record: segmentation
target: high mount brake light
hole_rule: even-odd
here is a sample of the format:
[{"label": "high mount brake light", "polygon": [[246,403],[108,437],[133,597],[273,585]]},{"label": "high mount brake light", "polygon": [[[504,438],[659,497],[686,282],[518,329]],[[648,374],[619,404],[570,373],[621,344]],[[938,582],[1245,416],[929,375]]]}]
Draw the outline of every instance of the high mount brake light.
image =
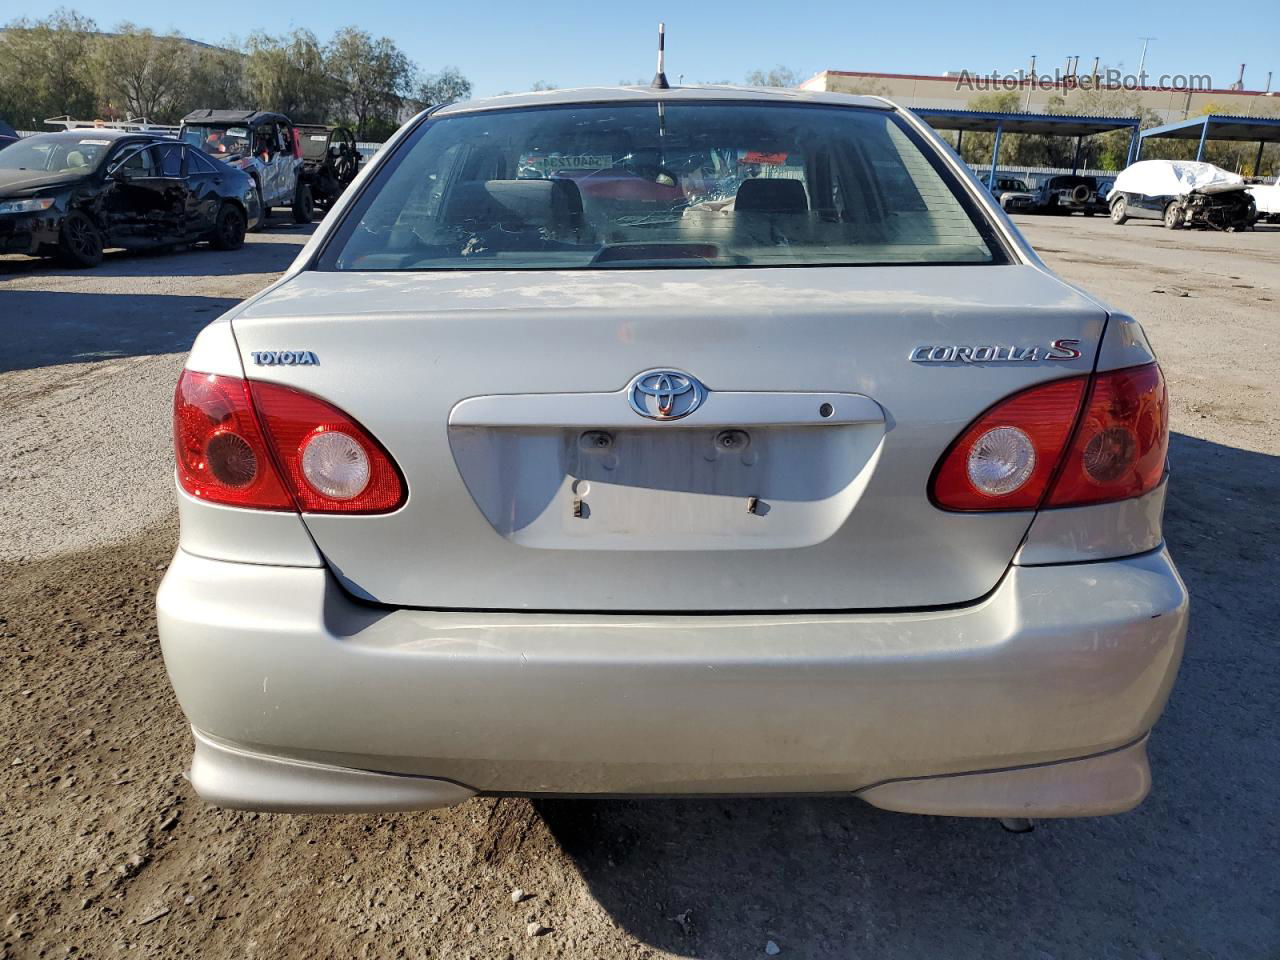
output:
[{"label": "high mount brake light", "polygon": [[1158,364],[1153,364],[1050,382],[1016,393],[987,410],[962,433],[940,460],[930,484],[930,498],[941,508],[959,511],[1020,510],[1084,505],[1138,497],[1157,486],[1163,475],[1168,443],[1167,392]]},{"label": "high mount brake light", "polygon": [[405,483],[388,453],[354,420],[319,398],[282,386],[184,370],[175,391],[174,430],[178,482],[189,495],[208,502],[265,510],[299,510],[317,513],[383,513],[396,509],[405,501]]}]

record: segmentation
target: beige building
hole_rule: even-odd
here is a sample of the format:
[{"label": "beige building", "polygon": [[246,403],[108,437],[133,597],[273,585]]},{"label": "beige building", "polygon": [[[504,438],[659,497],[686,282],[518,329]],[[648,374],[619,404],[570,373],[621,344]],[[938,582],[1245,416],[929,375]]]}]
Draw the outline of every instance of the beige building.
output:
[{"label": "beige building", "polygon": [[[1073,100],[1082,102],[1077,112],[1096,114],[1083,103],[1094,81],[1090,75],[1079,75],[1067,81],[1046,76],[1036,81],[1010,76],[993,80],[990,76],[959,72],[940,76],[828,70],[818,73],[801,85],[803,89],[883,95],[906,107],[965,109],[973,98],[989,92],[1016,91],[1020,96],[1020,109],[1026,112],[1043,112],[1053,97],[1064,98],[1067,112],[1071,113]],[[1098,80],[1098,89],[1138,94],[1143,106],[1155,112],[1163,124],[1207,113],[1244,116],[1280,116],[1280,92],[1204,88],[1207,77],[1172,76],[1166,86],[1122,86],[1118,83],[1107,85],[1105,76]]]}]

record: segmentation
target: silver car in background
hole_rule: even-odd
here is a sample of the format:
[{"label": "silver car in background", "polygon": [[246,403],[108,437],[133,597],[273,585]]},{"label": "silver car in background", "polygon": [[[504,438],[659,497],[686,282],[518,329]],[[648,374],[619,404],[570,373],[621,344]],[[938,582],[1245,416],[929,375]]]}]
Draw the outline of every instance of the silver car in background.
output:
[{"label": "silver car in background", "polygon": [[1109,814],[1133,808],[1150,789],[1146,742],[1171,690],[1184,643],[1188,597],[1161,539],[1169,419],[1164,381],[1139,324],[1049,273],[981,185],[913,115],[881,99],[786,90],[623,87],[506,97],[445,107],[411,121],[354,182],[283,279],[210,325],[198,338],[177,388],[174,416],[181,543],[157,597],[163,656],[196,742],[190,778],[200,796],[224,806],[285,812],[426,809],[484,794],[672,795],[843,792],[889,810],[1017,818]]}]

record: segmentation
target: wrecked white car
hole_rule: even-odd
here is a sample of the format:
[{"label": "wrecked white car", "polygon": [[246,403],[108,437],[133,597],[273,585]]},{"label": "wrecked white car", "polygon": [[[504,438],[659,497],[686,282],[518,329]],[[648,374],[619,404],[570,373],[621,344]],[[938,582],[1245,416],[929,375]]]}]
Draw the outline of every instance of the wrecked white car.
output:
[{"label": "wrecked white car", "polygon": [[1124,224],[1130,219],[1161,219],[1167,229],[1197,226],[1232,231],[1251,227],[1257,218],[1257,208],[1243,178],[1211,164],[1192,161],[1148,160],[1135,163],[1117,175],[1113,188],[1108,196],[1111,219],[1115,224]]}]

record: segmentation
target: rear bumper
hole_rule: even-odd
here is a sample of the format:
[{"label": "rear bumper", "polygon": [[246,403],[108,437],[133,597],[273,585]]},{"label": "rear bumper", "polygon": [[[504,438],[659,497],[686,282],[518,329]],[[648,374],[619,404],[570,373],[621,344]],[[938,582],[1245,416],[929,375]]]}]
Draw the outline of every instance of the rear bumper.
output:
[{"label": "rear bumper", "polygon": [[198,737],[192,781],[200,794],[223,805],[276,810],[368,810],[421,808],[458,802],[474,792],[619,794],[854,792],[886,808],[961,815],[1062,816],[1118,812],[1139,803],[1148,786],[1144,739],[1165,704],[1181,656],[1188,597],[1164,549],[1124,560],[1059,566],[1013,567],[991,597],[962,609],[919,613],[677,616],[490,614],[372,608],[351,601],[326,570],[229,563],[178,553],[158,596],[161,639],[170,678]]}]

